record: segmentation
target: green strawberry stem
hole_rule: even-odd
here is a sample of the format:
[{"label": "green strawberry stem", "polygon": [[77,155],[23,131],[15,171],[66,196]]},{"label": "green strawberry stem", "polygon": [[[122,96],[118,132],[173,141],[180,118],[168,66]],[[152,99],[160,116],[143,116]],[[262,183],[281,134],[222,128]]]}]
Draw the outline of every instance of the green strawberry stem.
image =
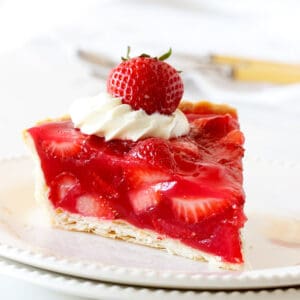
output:
[{"label": "green strawberry stem", "polygon": [[168,52],[167,52],[158,58],[158,60],[163,61],[167,59],[171,56],[172,52],[172,48],[169,48]]},{"label": "green strawberry stem", "polygon": [[[157,57],[153,57],[161,61],[163,61],[169,58],[172,54],[172,48],[169,48],[168,52],[165,53],[158,58]],[[125,57],[121,56],[122,61],[126,61],[130,60],[130,55],[131,47],[129,46],[127,46],[127,52]],[[149,54],[143,53],[138,57],[148,57],[150,58],[151,56]]]},{"label": "green strawberry stem", "polygon": [[127,46],[127,50],[126,57],[121,57],[122,61],[126,61],[130,59],[130,55],[131,47],[129,46]]}]

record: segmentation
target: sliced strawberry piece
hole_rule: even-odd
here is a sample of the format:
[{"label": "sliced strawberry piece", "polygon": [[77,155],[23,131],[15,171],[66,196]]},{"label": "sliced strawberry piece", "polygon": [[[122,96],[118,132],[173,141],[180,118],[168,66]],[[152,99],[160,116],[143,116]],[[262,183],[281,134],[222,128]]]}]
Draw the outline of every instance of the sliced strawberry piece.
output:
[{"label": "sliced strawberry piece", "polygon": [[234,119],[231,115],[227,114],[225,115],[220,115],[204,116],[206,117],[196,119],[193,123],[194,126],[196,126],[198,132],[197,134],[199,135],[203,138],[209,138],[218,139],[223,137],[230,131],[238,128],[238,124],[236,119]]},{"label": "sliced strawberry piece", "polygon": [[231,144],[239,145],[243,145],[244,143],[244,136],[242,132],[240,130],[236,129],[231,131],[225,136],[221,139],[221,142]]},{"label": "sliced strawberry piece", "polygon": [[178,153],[178,152],[184,155],[194,158],[194,159],[199,158],[200,154],[200,152],[197,144],[188,138],[182,138],[180,139],[175,139],[171,140],[171,141],[172,152]]},{"label": "sliced strawberry piece", "polygon": [[[73,127],[72,123],[67,121],[62,122],[55,122],[48,125],[44,133],[43,141],[42,142],[42,146],[45,151],[49,156],[54,157],[64,158],[73,157],[80,153],[82,151],[82,147],[88,136],[82,134],[77,130]],[[40,129],[43,130],[43,125]]]},{"label": "sliced strawberry piece", "polygon": [[57,199],[57,204],[61,203],[65,200],[68,195],[78,193],[80,190],[80,183],[77,177],[71,173],[69,172],[63,172],[58,175],[55,178],[51,183],[51,194],[56,196],[53,198]]},{"label": "sliced strawberry piece", "polygon": [[129,153],[129,156],[146,162],[152,165],[172,170],[174,167],[175,162],[169,144],[166,140],[158,138],[149,138],[144,140],[137,143],[136,146],[131,149]]},{"label": "sliced strawberry piece", "polygon": [[232,205],[231,201],[221,198],[208,197],[204,198],[177,198],[175,197],[171,199],[174,212],[180,219],[186,222],[191,223],[196,223],[204,219],[212,216],[223,211]]},{"label": "sliced strawberry piece", "polygon": [[154,189],[156,188],[152,187],[148,187],[150,188],[141,189],[133,191],[129,193],[129,198],[134,211],[137,214],[143,213],[148,211],[152,209],[157,206],[160,201],[161,197],[160,192]]},{"label": "sliced strawberry piece", "polygon": [[66,158],[68,157],[77,155],[81,150],[81,146],[79,144],[75,144],[68,142],[67,142],[45,141],[44,145],[47,149],[48,154],[54,157]]},{"label": "sliced strawberry piece", "polygon": [[151,208],[155,207],[160,201],[161,197],[160,192],[164,188],[160,188],[155,184],[163,185],[164,182],[168,182],[170,180],[170,176],[165,172],[142,165],[135,165],[135,167],[132,166],[131,169],[127,170],[128,174],[127,178],[129,182],[130,189],[128,194],[132,206],[137,213],[145,212]]},{"label": "sliced strawberry piece", "polygon": [[147,187],[155,185],[157,183],[161,183],[169,180],[171,178],[170,177],[167,173],[160,170],[149,167],[143,164],[131,164],[131,165],[130,169],[126,170],[126,177],[128,181],[129,185],[132,190],[134,189],[138,189],[142,187]]},{"label": "sliced strawberry piece", "polygon": [[195,162],[200,159],[201,155],[198,146],[193,142],[187,138],[184,138],[180,139],[176,139],[172,140],[171,144],[172,148],[172,152],[174,153],[174,158],[176,162],[176,167],[177,171],[186,172],[192,173],[195,170],[197,166],[196,166]]},{"label": "sliced strawberry piece", "polygon": [[79,213],[85,216],[90,216],[97,217],[105,219],[115,219],[116,215],[116,213],[112,207],[110,205],[108,200],[100,196],[98,196],[91,194],[83,194],[77,198],[76,208]]},{"label": "sliced strawberry piece", "polygon": [[91,171],[93,172],[89,172],[88,177],[89,175],[89,185],[92,189],[93,192],[99,193],[105,197],[106,198],[112,199],[113,198],[117,199],[119,196],[119,195],[118,191],[114,188],[112,184],[107,182],[96,173],[97,172]]}]

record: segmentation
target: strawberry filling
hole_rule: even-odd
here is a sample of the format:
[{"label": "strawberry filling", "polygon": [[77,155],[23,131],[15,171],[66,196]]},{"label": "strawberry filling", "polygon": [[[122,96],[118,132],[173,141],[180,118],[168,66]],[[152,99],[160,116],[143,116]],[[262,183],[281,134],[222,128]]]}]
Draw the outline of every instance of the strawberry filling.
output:
[{"label": "strawberry filling", "polygon": [[241,159],[243,155],[242,145],[244,140],[236,118],[228,114],[198,114],[186,113],[192,128],[188,135],[170,140],[150,138],[134,142],[126,140],[113,140],[106,143],[103,138],[85,135],[75,128],[70,120],[42,124],[28,130],[34,141],[40,159],[46,182],[50,189],[49,198],[55,208],[60,208],[71,213],[111,220],[119,219],[124,220],[140,228],[153,230],[161,236],[174,238],[191,247],[219,256],[224,262],[237,263],[243,262],[239,232],[245,221],[245,217],[243,213],[244,195],[242,187],[242,168]]}]

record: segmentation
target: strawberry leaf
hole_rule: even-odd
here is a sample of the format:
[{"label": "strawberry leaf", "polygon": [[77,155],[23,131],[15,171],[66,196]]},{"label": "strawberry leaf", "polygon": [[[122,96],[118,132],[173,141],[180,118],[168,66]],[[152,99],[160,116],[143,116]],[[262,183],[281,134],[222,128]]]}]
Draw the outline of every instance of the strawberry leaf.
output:
[{"label": "strawberry leaf", "polygon": [[172,48],[171,48],[167,51],[169,52],[167,52],[158,58],[160,61],[163,61],[167,59],[171,56],[172,52]]},{"label": "strawberry leaf", "polygon": [[127,50],[126,57],[121,57],[122,61],[126,61],[130,59],[130,55],[131,47],[129,46],[127,46]]},{"label": "strawberry leaf", "polygon": [[151,56],[145,53],[142,54],[138,57],[143,57],[150,58]]}]

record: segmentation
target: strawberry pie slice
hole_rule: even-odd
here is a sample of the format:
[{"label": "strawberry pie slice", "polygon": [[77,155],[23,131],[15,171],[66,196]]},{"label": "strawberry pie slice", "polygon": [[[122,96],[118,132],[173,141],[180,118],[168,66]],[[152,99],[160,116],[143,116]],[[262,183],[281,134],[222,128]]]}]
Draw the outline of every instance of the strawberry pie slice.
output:
[{"label": "strawberry pie slice", "polygon": [[[94,99],[88,109],[84,108],[79,111],[86,118],[81,118],[73,114],[64,118],[42,122],[24,132],[25,139],[35,157],[38,169],[36,181],[36,196],[46,204],[54,225],[64,229],[88,232],[167,250],[172,253],[196,260],[206,260],[226,269],[235,269],[243,265],[242,245],[240,237],[240,231],[246,219],[243,212],[244,200],[242,169],[243,146],[244,138],[240,130],[236,111],[228,106],[201,102],[196,103],[182,102],[177,106],[182,96],[183,86],[177,71],[174,73],[171,66],[161,60],[144,55],[136,58],[126,60],[113,70],[108,82],[108,91],[112,98],[104,100],[100,109],[95,103],[102,101]],[[180,116],[170,130],[171,118],[176,112]],[[151,72],[153,87],[148,86],[147,80]],[[162,95],[163,99],[158,106],[156,98]],[[133,82],[140,85],[139,89],[129,84]],[[152,105],[150,99],[155,99],[156,106]],[[141,90],[147,97],[140,97]],[[110,103],[114,108],[106,110]],[[123,114],[127,109],[130,116]],[[159,73],[155,82],[155,72]],[[102,108],[104,114],[98,115]],[[170,105],[174,98],[175,105]],[[132,79],[131,74],[138,76]],[[181,122],[183,117],[187,123]],[[157,124],[161,121],[164,126]],[[143,121],[136,121],[141,117]],[[149,100],[146,104],[140,104]]]}]

